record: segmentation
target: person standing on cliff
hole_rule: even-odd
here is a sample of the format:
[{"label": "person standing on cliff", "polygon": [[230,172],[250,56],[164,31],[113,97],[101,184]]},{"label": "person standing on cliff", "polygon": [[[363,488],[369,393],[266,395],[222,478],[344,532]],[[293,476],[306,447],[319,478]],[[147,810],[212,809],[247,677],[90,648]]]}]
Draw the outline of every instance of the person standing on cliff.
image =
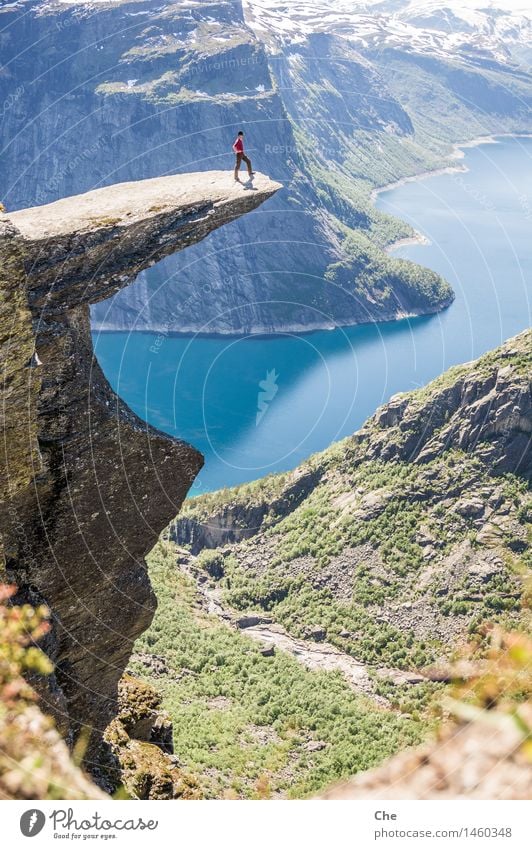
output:
[{"label": "person standing on cliff", "polygon": [[237,137],[232,147],[236,157],[234,176],[235,181],[239,181],[239,172],[242,161],[246,164],[249,178],[253,177],[254,173],[252,169],[252,165],[250,159],[245,155],[244,148],[244,134],[242,130],[237,133]]}]

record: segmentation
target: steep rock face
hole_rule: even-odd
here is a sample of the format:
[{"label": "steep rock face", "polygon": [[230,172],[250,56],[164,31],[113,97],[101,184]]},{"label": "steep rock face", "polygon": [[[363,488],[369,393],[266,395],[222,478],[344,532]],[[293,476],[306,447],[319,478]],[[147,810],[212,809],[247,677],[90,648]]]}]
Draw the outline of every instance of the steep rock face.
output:
[{"label": "steep rock face", "polygon": [[190,799],[201,798],[196,782],[178,767],[178,760],[173,754],[172,724],[166,712],[160,709],[162,697],[152,686],[126,673],[120,681],[118,699],[118,714],[106,730],[105,738],[110,748],[111,755],[116,761],[115,769],[111,766],[110,773],[116,772],[115,783],[122,783],[132,798],[149,799]]},{"label": "steep rock face", "polygon": [[188,546],[194,555],[205,549],[216,548],[227,543],[233,543],[254,536],[268,516],[286,515],[297,507],[319,482],[323,470],[319,468],[290,476],[291,480],[281,493],[272,492],[271,499],[263,496],[258,502],[251,500],[249,504],[237,503],[225,504],[205,521],[196,519],[193,512],[191,517],[180,517],[171,525],[170,532],[179,544]]},{"label": "steep rock face", "polygon": [[520,335],[517,346],[510,343],[500,351],[498,368],[488,368],[489,358],[485,360],[486,365],[478,369],[471,363],[471,373],[466,367],[452,370],[433,384],[429,410],[426,406],[427,400],[423,393],[412,396],[398,396],[378,411],[373,419],[354,436],[355,442],[364,446],[365,456],[372,459],[413,461],[425,463],[435,459],[451,448],[474,454],[494,474],[514,473],[528,480],[532,479],[532,455],[529,448],[532,435],[532,399],[525,372],[522,379],[516,379],[516,363],[527,362],[526,344],[531,344],[530,333]]},{"label": "steep rock face", "polygon": [[[25,278],[22,253],[16,228],[2,217],[0,221],[0,243],[2,247],[2,262],[0,266],[0,342],[1,360],[3,364],[3,403],[0,412],[0,422],[4,438],[2,442],[1,456],[0,497],[2,501],[28,485],[40,463],[35,422],[28,414],[34,403],[39,384],[30,367],[34,349],[31,315],[25,294]],[[17,346],[12,345],[14,336],[17,340]]]},{"label": "steep rock face", "polygon": [[117,682],[127,661],[134,638],[150,623],[156,605],[143,561],[161,530],[180,506],[203,460],[191,446],[162,434],[137,418],[113,393],[93,356],[88,304],[125,284],[145,266],[206,236],[213,229],[260,204],[280,187],[258,174],[254,191],[226,183],[218,172],[115,186],[2,218],[0,245],[2,285],[8,303],[2,314],[2,350],[4,357],[2,412],[6,436],[2,459],[3,486],[0,521],[6,578],[19,586],[21,598],[45,602],[53,612],[54,629],[46,647],[56,662],[55,679],[43,697],[68,737],[82,724],[94,730],[96,743],[113,713]]}]

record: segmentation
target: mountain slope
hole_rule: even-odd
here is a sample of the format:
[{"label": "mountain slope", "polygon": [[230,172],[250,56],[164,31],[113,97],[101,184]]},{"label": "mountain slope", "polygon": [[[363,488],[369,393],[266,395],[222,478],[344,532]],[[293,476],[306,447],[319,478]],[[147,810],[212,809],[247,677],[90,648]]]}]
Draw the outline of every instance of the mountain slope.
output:
[{"label": "mountain slope", "polygon": [[[161,5],[154,0],[113,3],[44,3],[31,0],[2,8],[3,68],[0,78],[0,100],[3,104],[1,179],[3,198],[9,209],[41,203],[101,185],[181,171],[224,168],[231,181],[231,143],[240,125],[247,131],[247,146],[256,166],[282,182],[286,189],[256,214],[225,229],[209,243],[147,270],[128,291],[93,309],[94,327],[152,329],[161,331],[235,333],[337,326],[436,311],[450,304],[452,291],[438,276],[386,259],[381,248],[412,233],[411,227],[376,211],[371,200],[372,189],[394,180],[454,162],[452,144],[484,134],[530,130],[531,76],[497,49],[483,57],[451,45],[435,52],[430,28],[416,27],[420,38],[411,40],[412,25],[397,39],[395,15],[380,4],[350,18],[358,28],[377,27],[378,38],[358,37],[338,13],[316,16],[288,46],[268,23],[261,30],[239,0]],[[370,289],[360,284],[360,272],[370,249],[375,257]],[[346,266],[340,284],[333,274],[340,263]],[[391,283],[392,296],[386,300],[378,295]],[[291,4],[286,6],[289,19],[298,20]]]},{"label": "mountain slope", "polygon": [[[137,643],[130,669],[160,691],[173,722],[175,751],[180,766],[194,776],[206,797],[300,797],[365,768],[431,734],[448,658],[466,645],[469,660],[485,646],[489,623],[497,621],[512,630],[530,630],[530,585],[532,400],[530,395],[531,335],[529,330],[476,361],[453,369],[422,390],[395,397],[350,438],[311,458],[296,471],[189,500],[149,559],[150,576],[160,603],[152,626]],[[388,766],[375,780],[389,782]],[[415,754],[396,761],[411,764]],[[430,757],[439,755],[431,744]]]},{"label": "mountain slope", "polygon": [[532,410],[530,392],[531,334],[527,331],[474,363],[453,369],[422,390],[397,397],[375,414],[357,434],[313,457],[294,472],[188,501],[172,533],[178,544],[189,546],[211,581],[216,580],[221,598],[234,610],[268,615],[296,637],[305,637],[318,627],[331,643],[364,663],[407,668],[426,666],[494,615],[518,622],[522,617],[523,577],[529,574],[530,501]]}]

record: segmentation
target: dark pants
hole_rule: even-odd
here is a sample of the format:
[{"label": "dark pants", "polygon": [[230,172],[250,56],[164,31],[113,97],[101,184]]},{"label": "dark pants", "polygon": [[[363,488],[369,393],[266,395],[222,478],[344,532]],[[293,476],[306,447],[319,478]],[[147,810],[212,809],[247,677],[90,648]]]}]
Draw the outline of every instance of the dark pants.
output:
[{"label": "dark pants", "polygon": [[237,153],[236,158],[234,174],[235,180],[239,179],[238,178],[238,173],[240,169],[242,161],[246,164],[249,176],[252,177],[252,165],[250,159],[243,153]]}]

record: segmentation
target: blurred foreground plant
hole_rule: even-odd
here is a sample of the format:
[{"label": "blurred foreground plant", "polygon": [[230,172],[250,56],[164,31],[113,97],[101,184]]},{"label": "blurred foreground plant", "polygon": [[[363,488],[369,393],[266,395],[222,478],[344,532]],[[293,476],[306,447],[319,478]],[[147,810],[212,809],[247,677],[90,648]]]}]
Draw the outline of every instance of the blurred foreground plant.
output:
[{"label": "blurred foreground plant", "polygon": [[37,694],[23,677],[29,673],[47,675],[54,670],[49,658],[35,644],[49,632],[48,611],[44,605],[36,608],[28,604],[10,606],[8,602],[15,594],[16,588],[0,584],[0,798],[45,799],[72,799],[107,798],[85,776],[72,761],[69,750],[55,728],[52,718],[43,714],[37,704]]},{"label": "blurred foreground plant", "polygon": [[28,702],[36,701],[36,695],[33,690],[22,677],[24,673],[35,672],[44,675],[50,674],[54,669],[48,657],[35,645],[49,630],[48,611],[44,606],[35,608],[27,604],[19,606],[7,606],[6,602],[15,594],[16,588],[0,584],[0,715],[5,715],[7,711],[22,711]]},{"label": "blurred foreground plant", "polygon": [[450,696],[444,700],[443,707],[460,720],[465,721],[480,720],[490,725],[501,726],[512,722],[517,728],[522,738],[522,753],[532,762],[532,641],[525,633],[507,633],[497,626],[491,626],[487,633],[488,643],[479,660],[472,663],[458,661],[454,668],[455,683]]}]

